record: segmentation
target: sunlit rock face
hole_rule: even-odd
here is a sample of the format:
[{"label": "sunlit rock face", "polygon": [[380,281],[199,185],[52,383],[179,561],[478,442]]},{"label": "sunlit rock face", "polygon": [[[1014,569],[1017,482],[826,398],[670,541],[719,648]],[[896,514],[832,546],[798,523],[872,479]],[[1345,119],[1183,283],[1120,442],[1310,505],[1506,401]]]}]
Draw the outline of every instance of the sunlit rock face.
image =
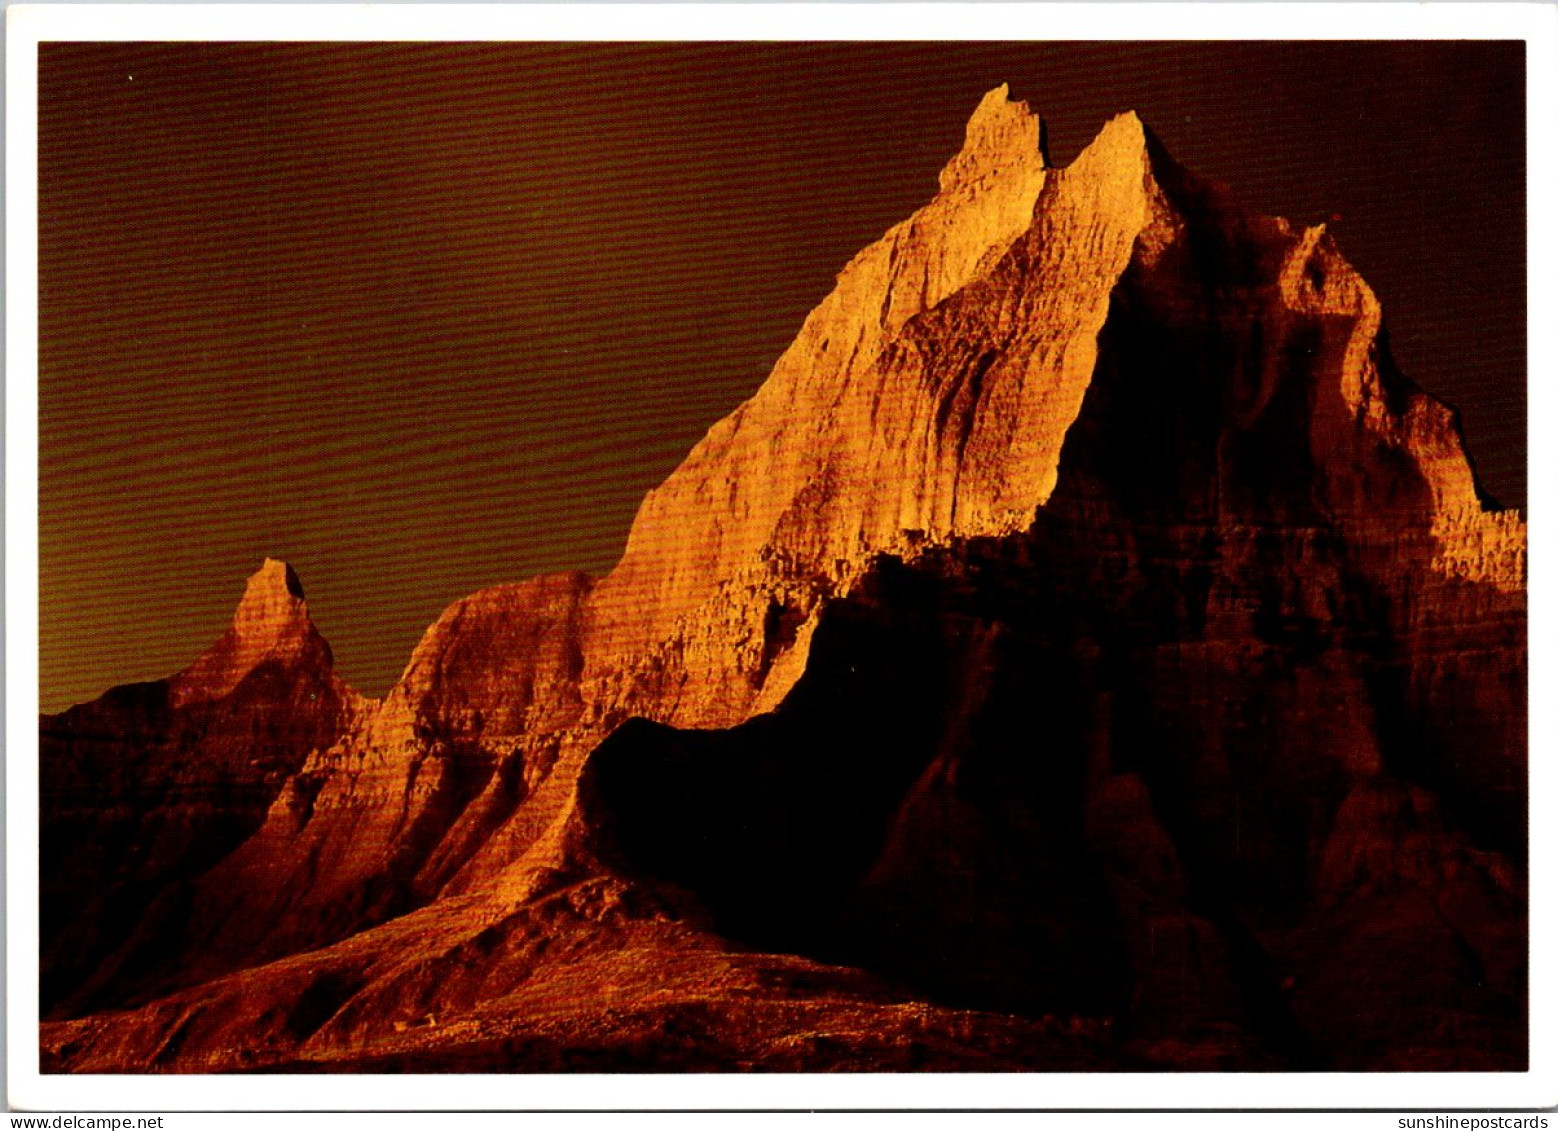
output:
[{"label": "sunlit rock face", "polygon": [[437,894],[551,772],[561,737],[582,710],[577,690],[581,662],[576,622],[590,579],[573,573],[482,591],[455,604],[426,632],[401,678],[381,703],[331,745],[315,751],[285,786],[256,835],[198,882],[189,927],[178,946],[191,973],[213,972],[316,945],[403,912]]},{"label": "sunlit rock face", "polygon": [[[267,562],[223,640],[156,693],[125,689],[83,709],[118,758],[153,758],[166,717],[235,702],[266,671],[270,720],[289,720],[255,786],[212,785],[250,799],[228,835],[174,844],[132,901],[83,916],[123,941],[57,943],[64,1014],[149,1000],[133,1013],[46,1026],[45,1052],[59,1068],[207,1070],[284,1063],[422,1070],[605,1068],[1519,1068],[1525,1061],[1525,524],[1480,498],[1452,411],[1417,388],[1390,361],[1378,301],[1324,230],[1253,215],[1176,164],[1134,114],[1115,118],[1068,168],[1050,167],[1040,119],[1000,88],[981,101],[932,201],[851,260],[755,397],[719,423],[641,507],[620,565],[602,580],[561,574],[481,591],[444,612],[383,702],[366,704],[337,687],[290,570]],[[102,820],[136,790],[115,782],[89,792],[45,791],[60,820]],[[80,862],[58,871],[58,898],[101,888]],[[249,765],[242,742],[178,755]]]},{"label": "sunlit rock face", "polygon": [[334,674],[329,646],[311,622],[298,578],[288,565],[269,559],[249,581],[229,629],[189,667],[166,680],[117,688],[96,701],[41,720],[42,845],[42,994],[45,1010],[73,997],[77,1003],[116,999],[125,986],[140,983],[145,953],[164,943],[171,925],[184,918],[190,881],[254,834],[271,804],[313,751],[326,748],[364,716],[370,705]]}]

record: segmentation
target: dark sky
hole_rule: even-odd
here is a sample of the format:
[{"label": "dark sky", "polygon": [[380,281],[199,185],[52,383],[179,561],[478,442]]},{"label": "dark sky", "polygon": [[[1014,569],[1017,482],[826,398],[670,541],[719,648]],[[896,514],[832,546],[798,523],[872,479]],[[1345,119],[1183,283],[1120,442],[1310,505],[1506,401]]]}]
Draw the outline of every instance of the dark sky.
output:
[{"label": "dark sky", "polygon": [[610,569],[642,494],[665,476],[711,423],[749,396],[849,257],[929,198],[980,94],[1004,81],[1048,119],[1053,157],[1066,164],[1112,113],[1136,108],[1180,161],[1260,210],[1330,224],[1344,252],[1381,296],[1397,361],[1417,382],[1460,408],[1484,485],[1504,503],[1525,505],[1523,43],[402,45],[43,44],[39,67],[41,696],[46,711],[182,667],[225,627],[246,575],[268,554],[294,563],[344,675],[366,693],[381,694],[444,605],[482,586],[563,568]]}]

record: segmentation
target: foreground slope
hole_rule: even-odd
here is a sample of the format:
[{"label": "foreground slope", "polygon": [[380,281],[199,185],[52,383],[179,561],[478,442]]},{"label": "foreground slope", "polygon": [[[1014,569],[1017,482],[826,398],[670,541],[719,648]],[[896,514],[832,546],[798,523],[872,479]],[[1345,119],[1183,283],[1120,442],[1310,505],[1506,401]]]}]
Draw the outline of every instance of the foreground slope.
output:
[{"label": "foreground slope", "polygon": [[598,584],[573,574],[485,591],[453,606],[428,633],[395,689],[289,777],[254,836],[193,883],[182,921],[145,926],[139,966],[110,984],[125,1003],[190,984],[135,1011],[45,1027],[45,1050],[56,1067],[196,1070],[286,1063],[335,1068],[1317,1067],[1512,1068],[1524,1061],[1524,524],[1480,501],[1452,413],[1397,373],[1383,344],[1379,304],[1323,231],[1247,215],[1176,165],[1132,114],[1115,119],[1068,169],[1048,168],[1039,120],[999,89],[982,102],[933,202],[855,258],[756,396],[712,431],[639,512],[621,565]]}]

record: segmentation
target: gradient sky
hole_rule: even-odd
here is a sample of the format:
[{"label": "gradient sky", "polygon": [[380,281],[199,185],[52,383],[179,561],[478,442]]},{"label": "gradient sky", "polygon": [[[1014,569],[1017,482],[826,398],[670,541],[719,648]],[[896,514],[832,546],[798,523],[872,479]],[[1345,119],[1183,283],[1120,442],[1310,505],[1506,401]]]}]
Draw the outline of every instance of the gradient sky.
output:
[{"label": "gradient sky", "polygon": [[483,586],[568,567],[604,573],[619,555],[636,505],[715,421],[750,395],[851,255],[928,199],[981,93],[1005,81],[1048,120],[1053,157],[1066,164],[1112,113],[1136,108],[1179,160],[1259,210],[1330,225],[1343,251],[1381,296],[1397,361],[1421,385],[1459,407],[1483,484],[1505,504],[1525,505],[1524,44],[1438,42],[1159,44],[42,44],[39,63],[41,696],[46,711],[182,668],[226,626],[246,576],[269,554],[295,565],[344,676],[370,695],[387,689],[423,630],[448,603]]}]

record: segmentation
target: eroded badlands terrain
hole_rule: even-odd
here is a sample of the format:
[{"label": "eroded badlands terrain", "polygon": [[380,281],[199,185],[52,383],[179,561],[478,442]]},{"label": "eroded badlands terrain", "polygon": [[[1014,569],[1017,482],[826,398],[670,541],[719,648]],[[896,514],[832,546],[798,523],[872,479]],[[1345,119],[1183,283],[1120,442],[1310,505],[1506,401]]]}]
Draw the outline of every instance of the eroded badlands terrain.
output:
[{"label": "eroded badlands terrain", "polygon": [[250,580],[230,630],[184,671],[42,720],[44,1067],[56,1071],[1064,1070],[1113,1069],[1520,1069],[1526,1062],[1525,523],[1480,495],[1452,412],[1397,372],[1384,342],[1380,304],[1324,230],[1253,215],[1176,164],[1134,114],[1115,118],[1068,168],[1050,166],[1038,117],[1001,87],[983,99],[931,202],[852,259],[754,397],[718,424],[641,507],[621,562],[608,576],[551,575],[470,595],[439,617],[383,700],[364,700],[338,679],[291,567],[268,560]]}]

